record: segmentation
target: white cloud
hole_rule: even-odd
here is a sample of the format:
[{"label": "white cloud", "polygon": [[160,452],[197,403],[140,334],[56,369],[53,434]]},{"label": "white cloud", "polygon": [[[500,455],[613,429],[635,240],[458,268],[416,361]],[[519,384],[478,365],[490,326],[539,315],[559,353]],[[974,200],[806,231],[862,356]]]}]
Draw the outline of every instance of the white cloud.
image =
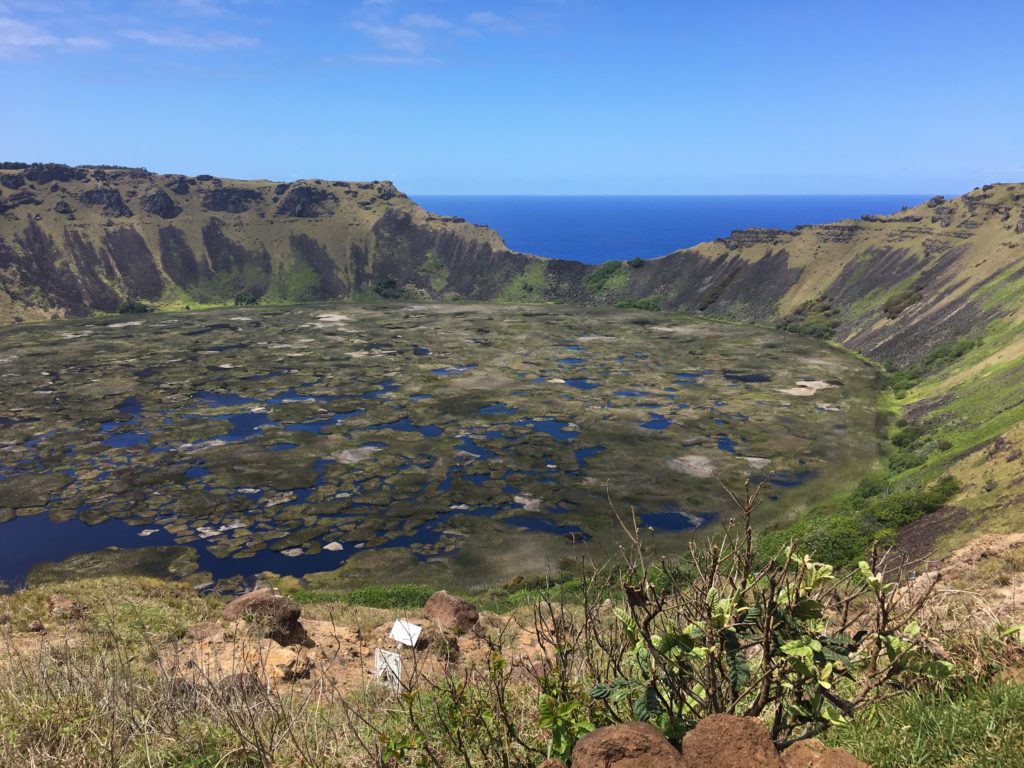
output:
[{"label": "white cloud", "polygon": [[400,51],[411,54],[417,54],[422,52],[424,48],[424,43],[421,35],[417,30],[399,25],[378,24],[362,21],[352,23],[352,28],[375,40],[379,45],[390,50]]},{"label": "white cloud", "polygon": [[52,47],[60,44],[60,39],[40,28],[12,18],[2,17],[0,21],[0,56],[11,57],[20,52],[27,52],[40,47]]},{"label": "white cloud", "polygon": [[211,50],[249,48],[258,46],[260,41],[256,38],[224,33],[212,33],[204,35],[198,35],[181,31],[171,31],[160,33],[155,33],[137,29],[129,29],[120,31],[121,36],[127,39],[161,47],[180,49],[187,49],[211,51]]},{"label": "white cloud", "polygon": [[478,11],[469,14],[468,20],[471,25],[493,32],[518,33],[523,31],[523,26],[517,22],[490,11]]},{"label": "white cloud", "polygon": [[0,58],[11,59],[45,50],[94,50],[106,48],[110,45],[102,39],[86,36],[77,36],[65,38],[53,34],[41,27],[10,17],[0,17]]},{"label": "white cloud", "polygon": [[347,57],[347,61],[358,63],[380,65],[405,66],[411,66],[431,64],[436,64],[440,63],[437,59],[430,57],[407,56],[388,54],[352,54]]},{"label": "white cloud", "polygon": [[453,26],[451,22],[443,18],[433,15],[416,13],[405,16],[402,21],[403,26],[424,29],[447,29]]},{"label": "white cloud", "polygon": [[81,50],[91,49],[96,50],[106,49],[110,47],[109,41],[94,37],[84,36],[66,38],[64,42],[68,47]]}]

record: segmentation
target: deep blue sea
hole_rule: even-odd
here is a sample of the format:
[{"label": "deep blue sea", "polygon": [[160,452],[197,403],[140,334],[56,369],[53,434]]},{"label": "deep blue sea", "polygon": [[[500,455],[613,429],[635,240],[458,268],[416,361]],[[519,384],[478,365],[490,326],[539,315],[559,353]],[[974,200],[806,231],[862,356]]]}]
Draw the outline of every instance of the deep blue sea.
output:
[{"label": "deep blue sea", "polygon": [[734,230],[755,227],[789,229],[802,224],[819,224],[871,214],[888,214],[927,200],[931,195],[900,195],[758,196],[450,196],[418,195],[413,198],[426,209],[440,215],[463,217],[473,223],[489,226],[498,231],[512,250],[548,257],[564,258],[590,263],[637,257],[654,258],[678,249],[729,235]]}]

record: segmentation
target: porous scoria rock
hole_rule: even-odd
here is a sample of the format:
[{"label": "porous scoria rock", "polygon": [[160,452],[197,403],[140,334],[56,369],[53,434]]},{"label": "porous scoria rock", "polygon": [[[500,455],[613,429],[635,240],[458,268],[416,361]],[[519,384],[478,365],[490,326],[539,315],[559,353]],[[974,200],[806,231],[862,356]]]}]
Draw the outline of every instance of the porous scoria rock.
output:
[{"label": "porous scoria rock", "polygon": [[827,748],[819,739],[810,739],[797,742],[789,747],[781,753],[781,759],[785,768],[871,768],[867,764],[859,760],[845,751],[837,748]]},{"label": "porous scoria rock", "polygon": [[443,632],[453,632],[457,634],[463,634],[476,625],[479,619],[479,614],[477,608],[466,600],[453,596],[443,590],[433,594],[427,601],[423,611],[425,616]]},{"label": "porous scoria rock", "polygon": [[315,663],[312,653],[304,648],[284,647],[269,639],[256,639],[248,638],[238,642],[227,642],[222,639],[199,641],[188,647],[183,655],[168,660],[167,664],[178,669],[184,679],[199,684],[235,675],[253,675],[273,688],[308,677]]},{"label": "porous scoria rock", "polygon": [[657,729],[647,723],[635,721],[618,725],[600,728],[586,735],[577,742],[572,753],[572,768],[688,768],[688,764],[680,754]]},{"label": "porous scoria rock", "polygon": [[61,618],[76,619],[80,618],[84,612],[84,607],[76,602],[68,598],[58,594],[53,594],[49,599],[49,606],[50,612],[53,616]]},{"label": "porous scoria rock", "polygon": [[302,644],[305,640],[305,632],[299,620],[301,609],[298,604],[271,588],[261,588],[240,596],[227,605],[223,612],[223,618],[229,621],[233,621],[250,617],[257,622],[265,632],[265,636],[283,645]]},{"label": "porous scoria rock", "polygon": [[224,641],[224,631],[219,623],[212,621],[208,621],[192,625],[185,630],[185,634],[188,639],[199,641]]},{"label": "porous scoria rock", "polygon": [[683,752],[688,768],[784,768],[767,729],[761,721],[755,718],[716,714],[703,719],[683,738]]}]

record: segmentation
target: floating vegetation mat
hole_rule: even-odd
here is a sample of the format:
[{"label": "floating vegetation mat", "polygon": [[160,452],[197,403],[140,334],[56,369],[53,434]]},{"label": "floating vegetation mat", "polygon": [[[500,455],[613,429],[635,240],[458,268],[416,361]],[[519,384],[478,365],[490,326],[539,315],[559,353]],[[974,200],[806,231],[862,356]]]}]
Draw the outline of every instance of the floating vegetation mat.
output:
[{"label": "floating vegetation mat", "polygon": [[197,550],[199,567],[216,578],[270,572],[294,575],[336,570],[366,579],[424,579],[465,585],[554,568],[565,557],[584,551],[597,559],[612,552],[622,537],[615,511],[650,528],[655,549],[672,550],[696,531],[732,511],[719,481],[736,488],[749,477],[768,479],[762,523],[787,514],[865,471],[875,459],[875,371],[851,355],[802,337],[669,315],[598,308],[433,304],[422,306],[327,305],[240,309],[63,321],[7,328],[0,332],[0,579],[16,584],[37,564],[91,548],[189,545]]}]

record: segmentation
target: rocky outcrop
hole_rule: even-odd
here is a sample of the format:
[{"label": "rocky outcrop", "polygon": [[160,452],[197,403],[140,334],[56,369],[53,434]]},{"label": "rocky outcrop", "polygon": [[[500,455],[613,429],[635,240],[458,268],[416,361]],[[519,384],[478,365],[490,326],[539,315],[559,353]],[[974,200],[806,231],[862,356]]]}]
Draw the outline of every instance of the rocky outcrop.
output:
[{"label": "rocky outcrop", "polygon": [[165,219],[172,219],[178,216],[182,210],[166,192],[161,189],[157,188],[140,199],[140,204],[143,210],[147,212]]},{"label": "rocky outcrop", "polygon": [[287,216],[301,218],[315,218],[327,213],[326,203],[330,201],[336,202],[338,198],[331,192],[303,185],[291,188],[277,207],[276,214],[280,216]]},{"label": "rocky outcrop", "polygon": [[[575,746],[572,753],[572,768],[688,768],[689,764],[656,728],[645,722],[630,722],[624,724],[600,728],[582,737]],[[747,768],[754,768],[751,763]]]},{"label": "rocky outcrop", "polygon": [[51,615],[59,618],[70,619],[77,619],[82,617],[84,613],[84,607],[80,604],[69,598],[58,594],[50,595],[48,602]]},{"label": "rocky outcrop", "polygon": [[761,721],[755,718],[718,714],[704,718],[683,738],[683,750],[688,768],[784,768],[767,729]]},{"label": "rocky outcrop", "polygon": [[427,601],[423,610],[425,617],[444,633],[464,634],[477,624],[479,617],[478,609],[471,603],[442,590],[432,595]]},{"label": "rocky outcrop", "polygon": [[271,588],[261,588],[240,596],[229,603],[223,611],[223,619],[230,621],[245,619],[251,621],[266,637],[284,646],[303,643],[305,639],[305,631],[300,623],[301,609],[298,604]]},{"label": "rocky outcrop", "polygon": [[127,206],[118,190],[109,188],[94,188],[83,192],[79,197],[80,201],[89,206],[101,208],[104,214],[111,217],[130,217],[134,215],[131,209]]},{"label": "rocky outcrop", "polygon": [[572,752],[572,768],[871,768],[845,751],[827,747],[816,739],[797,742],[780,754],[773,743],[767,728],[759,719],[721,714],[706,717],[684,736],[681,753],[674,748],[657,729],[647,723],[633,722],[597,729],[579,740]]},{"label": "rocky outcrop", "polygon": [[255,203],[262,200],[262,195],[255,190],[237,187],[221,187],[204,192],[202,203],[202,208],[207,211],[239,214],[249,211]]}]

